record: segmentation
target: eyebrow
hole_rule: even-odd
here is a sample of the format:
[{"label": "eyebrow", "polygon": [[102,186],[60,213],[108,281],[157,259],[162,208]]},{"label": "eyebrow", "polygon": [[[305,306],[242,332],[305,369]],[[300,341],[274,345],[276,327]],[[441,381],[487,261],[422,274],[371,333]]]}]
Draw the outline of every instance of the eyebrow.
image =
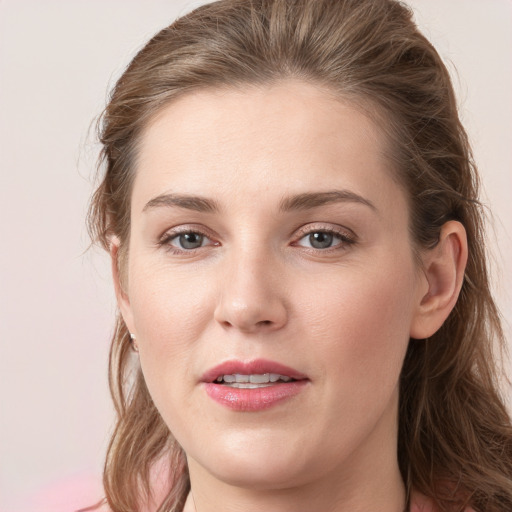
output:
[{"label": "eyebrow", "polygon": [[179,194],[162,194],[152,199],[144,206],[143,211],[144,212],[150,209],[161,207],[175,207],[202,212],[211,213],[215,213],[220,211],[220,208],[217,202],[211,199],[198,196]]},{"label": "eyebrow", "polygon": [[367,199],[349,190],[332,190],[330,191],[322,192],[304,193],[293,196],[283,198],[280,204],[280,211],[285,212],[295,210],[307,210],[331,203],[346,202],[358,203],[369,207],[376,212],[378,211],[374,204]]},{"label": "eyebrow", "polygon": [[[280,201],[279,212],[302,211],[315,208],[323,205],[340,202],[357,203],[367,206],[376,212],[378,211],[374,204],[367,199],[349,190],[333,190],[322,192],[311,192],[285,197]],[[214,200],[200,196],[180,194],[168,193],[157,196],[151,200],[143,207],[143,212],[154,208],[165,207],[176,207],[200,212],[211,213],[218,213],[221,209],[218,203]]]}]

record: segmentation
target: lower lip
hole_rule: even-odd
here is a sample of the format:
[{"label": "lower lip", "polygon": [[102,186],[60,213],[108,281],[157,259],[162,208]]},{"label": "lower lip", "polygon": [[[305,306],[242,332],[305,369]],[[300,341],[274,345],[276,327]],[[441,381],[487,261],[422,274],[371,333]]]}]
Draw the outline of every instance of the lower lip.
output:
[{"label": "lower lip", "polygon": [[205,384],[206,391],[210,398],[224,406],[236,411],[244,412],[265,410],[295,396],[301,392],[308,380],[300,380],[287,383],[283,383],[259,388],[233,388],[222,384],[210,383]]}]

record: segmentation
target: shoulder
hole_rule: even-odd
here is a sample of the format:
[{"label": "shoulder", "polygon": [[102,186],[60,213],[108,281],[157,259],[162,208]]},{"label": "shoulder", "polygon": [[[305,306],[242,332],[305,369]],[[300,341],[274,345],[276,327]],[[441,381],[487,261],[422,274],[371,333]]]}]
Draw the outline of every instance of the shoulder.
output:
[{"label": "shoulder", "polygon": [[[410,507],[409,512],[440,512],[433,502],[433,500],[418,492],[413,491],[411,497]],[[475,512],[474,508],[468,507],[463,512]]]}]

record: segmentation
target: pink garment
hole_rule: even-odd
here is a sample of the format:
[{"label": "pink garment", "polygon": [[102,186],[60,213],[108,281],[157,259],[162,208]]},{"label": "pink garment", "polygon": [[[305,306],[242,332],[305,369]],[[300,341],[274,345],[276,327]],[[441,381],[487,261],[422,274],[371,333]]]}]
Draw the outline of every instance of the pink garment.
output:
[{"label": "pink garment", "polygon": [[[410,508],[408,512],[438,512],[438,508],[434,506],[434,505],[431,499],[417,492],[413,492],[411,498],[411,503]],[[475,512],[473,508],[467,507],[464,512]]]},{"label": "pink garment", "polygon": [[[19,506],[16,512],[73,512],[96,504],[104,495],[101,484],[101,478],[96,475],[82,473],[67,478],[42,490]],[[409,512],[439,512],[430,499],[423,495],[415,492],[412,496]],[[157,504],[153,503],[140,512],[155,512]],[[98,512],[111,512],[106,504],[94,510]],[[467,508],[465,512],[476,512],[471,508]],[[191,507],[191,501],[187,499],[187,505]]]}]

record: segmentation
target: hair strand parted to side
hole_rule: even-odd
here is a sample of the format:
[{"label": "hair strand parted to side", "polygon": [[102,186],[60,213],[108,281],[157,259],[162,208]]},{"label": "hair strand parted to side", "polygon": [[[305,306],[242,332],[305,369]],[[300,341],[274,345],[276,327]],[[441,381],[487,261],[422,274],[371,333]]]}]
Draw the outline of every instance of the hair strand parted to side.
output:
[{"label": "hair strand parted to side", "polygon": [[[414,489],[434,498],[441,511],[459,511],[469,502],[477,512],[507,512],[512,510],[512,426],[499,394],[494,349],[504,345],[499,315],[491,295],[485,251],[483,211],[478,201],[478,179],[467,137],[458,117],[455,97],[447,69],[430,43],[418,31],[407,6],[392,0],[223,0],[200,7],[161,31],[139,52],[115,86],[101,120],[100,131],[104,177],[93,198],[89,216],[91,236],[107,249],[113,235],[120,241],[120,272],[126,265],[130,226],[130,199],[141,133],[154,116],[177,97],[202,88],[240,88],[294,79],[314,84],[368,111],[389,135],[392,166],[409,199],[411,237],[417,250],[435,246],[443,223],[456,219],[464,225],[468,237],[469,259],[459,300],[444,326],[428,340],[411,340],[401,375],[398,462],[408,491]],[[152,469],[159,460],[168,460],[169,492],[158,512],[181,511],[189,486],[185,457],[152,403],[139,367],[133,368],[129,332],[119,316],[113,338],[110,359],[110,386],[118,418],[105,463],[104,484],[108,503],[113,512],[135,511],[150,498]]]}]

